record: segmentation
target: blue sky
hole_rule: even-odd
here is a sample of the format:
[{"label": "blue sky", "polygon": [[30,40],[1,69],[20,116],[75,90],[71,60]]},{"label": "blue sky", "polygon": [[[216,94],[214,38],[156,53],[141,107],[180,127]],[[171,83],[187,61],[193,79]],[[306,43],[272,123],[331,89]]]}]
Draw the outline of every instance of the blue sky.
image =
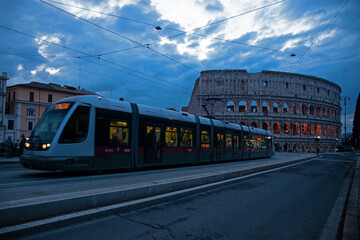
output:
[{"label": "blue sky", "polygon": [[[347,108],[347,121],[348,133],[352,128],[351,122],[360,88],[360,0],[354,0],[221,0],[59,0],[0,0],[1,5],[0,26],[0,72],[7,72],[10,78],[8,86],[33,81],[75,86],[117,99],[121,97],[128,101],[160,107],[173,107],[179,110],[188,104],[195,81],[203,70],[220,69],[245,69],[249,72],[258,72],[264,70],[291,72],[315,76],[329,80],[341,86],[343,96],[350,96]],[[162,30],[156,30],[155,26],[160,26]],[[290,53],[295,53],[297,57],[291,57]]]}]

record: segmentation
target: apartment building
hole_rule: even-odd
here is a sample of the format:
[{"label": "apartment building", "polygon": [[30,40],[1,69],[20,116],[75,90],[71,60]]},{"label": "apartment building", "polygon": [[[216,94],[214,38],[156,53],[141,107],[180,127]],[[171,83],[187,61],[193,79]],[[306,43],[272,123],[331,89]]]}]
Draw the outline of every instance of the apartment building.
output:
[{"label": "apartment building", "polygon": [[0,142],[4,141],[6,136],[12,136],[16,143],[22,134],[28,136],[34,128],[37,123],[46,110],[50,108],[52,104],[61,99],[68,97],[79,95],[96,95],[96,94],[85,90],[66,85],[62,86],[58,84],[50,83],[49,84],[37,82],[32,82],[24,84],[19,84],[7,87],[6,92],[6,98],[4,122],[5,127],[3,137]]}]

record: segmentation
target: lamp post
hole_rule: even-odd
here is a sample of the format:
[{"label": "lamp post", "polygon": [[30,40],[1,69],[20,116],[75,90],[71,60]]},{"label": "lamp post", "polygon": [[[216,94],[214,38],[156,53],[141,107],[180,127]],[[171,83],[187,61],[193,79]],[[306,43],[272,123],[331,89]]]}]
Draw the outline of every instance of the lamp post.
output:
[{"label": "lamp post", "polygon": [[316,150],[317,155],[319,155],[319,150],[320,152],[319,146],[320,136],[316,136],[315,139],[317,149]]}]

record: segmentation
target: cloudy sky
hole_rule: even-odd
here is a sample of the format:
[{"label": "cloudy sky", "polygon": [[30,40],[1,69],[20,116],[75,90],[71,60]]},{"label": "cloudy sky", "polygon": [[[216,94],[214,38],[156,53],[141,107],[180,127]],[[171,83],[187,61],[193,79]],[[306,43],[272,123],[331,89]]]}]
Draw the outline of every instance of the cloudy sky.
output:
[{"label": "cloudy sky", "polygon": [[[347,106],[348,133],[352,128],[351,122],[360,88],[360,0],[144,0],[0,0],[1,5],[0,26],[0,72],[7,72],[10,78],[8,86],[33,81],[75,86],[117,99],[121,97],[133,102],[162,107],[173,107],[179,110],[188,104],[195,81],[203,70],[220,69],[245,69],[249,72],[258,72],[264,70],[291,72],[315,76],[334,82],[342,87],[342,96],[349,96],[350,100]],[[293,52],[296,56],[290,57]]]}]

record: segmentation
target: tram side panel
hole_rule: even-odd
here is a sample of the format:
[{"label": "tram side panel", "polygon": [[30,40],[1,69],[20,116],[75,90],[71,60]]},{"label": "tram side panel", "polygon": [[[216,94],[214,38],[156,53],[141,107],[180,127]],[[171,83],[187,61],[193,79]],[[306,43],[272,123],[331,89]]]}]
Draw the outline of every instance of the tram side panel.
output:
[{"label": "tram side panel", "polygon": [[100,108],[96,108],[95,131],[95,150],[93,162],[94,168],[95,170],[108,169],[115,169],[132,168],[131,150],[131,131],[132,129],[131,114],[123,112]]},{"label": "tram side panel", "polygon": [[170,121],[165,119],[146,116],[140,116],[139,131],[139,167],[146,167],[168,165],[174,165],[194,163],[196,162],[196,124],[177,121]]}]

